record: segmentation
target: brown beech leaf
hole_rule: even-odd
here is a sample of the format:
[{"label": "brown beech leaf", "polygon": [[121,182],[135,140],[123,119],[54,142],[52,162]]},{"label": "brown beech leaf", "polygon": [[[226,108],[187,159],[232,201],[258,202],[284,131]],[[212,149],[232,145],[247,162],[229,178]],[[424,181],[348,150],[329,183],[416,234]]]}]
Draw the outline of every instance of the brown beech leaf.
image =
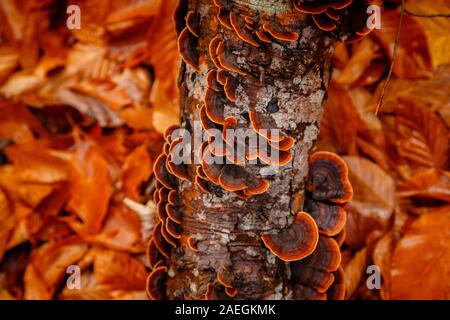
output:
[{"label": "brown beech leaf", "polygon": [[108,291],[100,285],[98,283],[94,274],[91,270],[87,269],[82,271],[81,284],[81,289],[74,290],[69,288],[65,286],[58,298],[64,300],[111,300],[112,297]]},{"label": "brown beech leaf", "polygon": [[[418,78],[430,75],[432,68],[432,64],[430,52],[427,42],[427,38],[423,27],[417,22],[415,18],[404,15],[401,33],[400,42],[394,67],[394,74],[403,78]],[[372,34],[381,44],[388,56],[392,59],[393,55],[394,45],[398,27],[398,23],[400,16],[399,11],[395,10],[387,10],[382,12],[382,29],[379,30],[375,29]]]},{"label": "brown beech leaf", "polygon": [[45,136],[45,130],[37,120],[24,106],[12,103],[4,103],[0,102],[0,140],[9,140],[21,144],[33,141],[35,140],[33,132],[38,133],[42,136]]},{"label": "brown beech leaf", "polygon": [[122,189],[125,195],[135,201],[139,201],[139,188],[142,184],[144,182],[149,179],[152,172],[152,165],[149,154],[145,145],[141,145],[141,146],[135,149],[129,154],[124,163],[122,167],[121,174]]},{"label": "brown beech leaf", "polygon": [[150,101],[151,101],[153,107],[152,124],[156,131],[160,133],[164,133],[165,129],[171,125],[176,124],[179,122],[178,108],[176,104],[171,101],[167,95],[165,90],[163,90],[162,85],[158,79],[153,85]]},{"label": "brown beech leaf", "polygon": [[[424,28],[428,41],[434,66],[450,63],[450,55],[447,53],[450,52],[450,43],[448,40],[448,31],[450,28],[450,19],[443,17],[441,18],[428,18],[416,19]],[[408,10],[418,13],[427,14],[432,14],[450,12],[450,3],[446,0],[435,0],[431,1],[408,1],[407,6]]]},{"label": "brown beech leaf", "polygon": [[378,240],[375,246],[372,254],[373,256],[372,258],[375,265],[379,267],[382,277],[382,286],[380,292],[381,297],[386,300],[389,300],[391,295],[391,268],[392,254],[394,250],[395,246],[395,238],[393,232],[391,231]]},{"label": "brown beech leaf", "polygon": [[122,125],[125,122],[118,115],[118,114],[109,108],[108,103],[98,98],[93,97],[82,93],[70,90],[65,89],[58,92],[57,96],[60,101],[65,104],[69,105],[82,113],[90,116],[99,123],[100,126],[105,127],[113,127]]},{"label": "brown beech leaf", "polygon": [[148,34],[150,38],[149,41],[150,61],[155,68],[155,75],[161,83],[161,88],[166,91],[166,94],[171,103],[176,102],[178,97],[178,91],[176,83],[180,62],[180,58],[178,53],[177,40],[177,36],[173,20],[174,12],[178,2],[177,0],[166,0],[162,3],[160,14],[153,21],[150,27]]},{"label": "brown beech leaf", "polygon": [[321,132],[318,144],[319,149],[331,151],[341,154],[356,154],[356,139],[357,127],[359,120],[358,114],[352,103],[352,100],[346,91],[336,86],[330,86],[329,91],[329,98],[324,107],[324,114],[321,125]]},{"label": "brown beech leaf", "polygon": [[143,290],[145,287],[147,272],[145,266],[140,261],[126,253],[112,251],[100,250],[95,254],[94,263],[94,272],[97,282],[105,288],[109,290]]},{"label": "brown beech leaf", "polygon": [[6,195],[0,188],[0,261],[1,261],[6,250],[6,247],[12,232],[15,224],[15,220],[11,206],[11,204]]},{"label": "brown beech leaf", "polygon": [[154,16],[158,14],[161,6],[164,1],[162,0],[130,0],[128,1],[109,1],[111,5],[111,9],[108,14],[106,21],[108,24],[117,23],[124,23],[124,21],[136,19],[141,19],[144,17],[149,17]]},{"label": "brown beech leaf", "polygon": [[52,154],[51,150],[46,149],[38,143],[27,143],[29,144],[12,145],[7,147],[5,151],[12,164],[17,175],[16,178],[23,182],[54,183],[60,182],[68,180],[71,174],[71,167],[66,161]]},{"label": "brown beech leaf", "polygon": [[[438,68],[434,71],[432,77],[428,79],[419,79],[415,80],[392,78],[391,79],[387,88],[383,105],[381,111],[387,113],[393,113],[398,103],[399,99],[404,99],[427,106],[430,110],[438,112],[444,120],[448,127],[450,127],[450,65],[445,65]],[[368,105],[373,113],[383,85],[382,81],[373,95],[371,101]]]},{"label": "brown beech leaf", "polygon": [[396,126],[398,150],[399,154],[404,158],[419,166],[432,167],[447,169],[449,164],[449,131],[442,119],[433,111],[427,107],[411,101],[401,99],[395,109],[396,117]]},{"label": "brown beech leaf", "polygon": [[345,265],[344,270],[345,276],[346,298],[350,298],[354,294],[362,280],[366,270],[367,258],[367,249],[363,248],[355,254],[349,262]]},{"label": "brown beech leaf", "polygon": [[76,219],[70,220],[71,227],[81,235],[89,235],[97,233],[100,229],[107,213],[108,205],[112,191],[111,181],[109,174],[109,164],[97,148],[92,143],[86,142],[82,142],[76,148],[72,160],[75,171],[74,176],[72,181],[71,196],[67,206],[68,210],[76,215],[79,220]]},{"label": "brown beech leaf", "polygon": [[393,179],[378,166],[372,162],[363,158],[350,156],[344,156],[343,159],[347,163],[349,170],[349,176],[354,192],[353,198],[348,205],[348,222],[346,227],[347,233],[346,243],[355,248],[359,248],[363,245],[366,238],[373,230],[385,230],[392,215],[396,204],[395,193],[395,183]]},{"label": "brown beech leaf", "polygon": [[335,68],[342,69],[347,65],[349,58],[350,60],[350,55],[349,50],[347,46],[344,42],[336,42],[334,46],[334,51],[332,57],[332,63]]},{"label": "brown beech leaf", "polygon": [[392,282],[392,299],[450,299],[450,269],[448,268],[450,261],[450,207],[446,206],[433,213],[427,214],[420,217],[412,224],[410,228],[398,242],[393,255],[391,276]]},{"label": "brown beech leaf", "polygon": [[51,299],[60,282],[66,273],[66,268],[70,265],[74,264],[83,257],[88,248],[87,244],[82,243],[78,237],[71,237],[61,241],[46,244],[34,251],[30,261],[26,268],[24,277],[25,285],[25,299]]},{"label": "brown beech leaf", "polygon": [[100,232],[87,238],[90,242],[102,245],[110,249],[127,251],[133,253],[143,252],[144,247],[143,240],[141,234],[141,221],[138,215],[121,204],[113,204],[110,208],[103,227]]},{"label": "brown beech leaf", "polygon": [[365,37],[362,41],[358,43],[353,46],[352,55],[344,69],[340,72],[337,75],[333,80],[336,84],[345,85],[350,85],[360,78],[367,69],[373,60],[381,54],[378,52],[379,46],[369,37]]},{"label": "brown beech leaf", "polygon": [[19,56],[18,52],[17,52],[10,47],[9,47],[4,46],[0,47],[0,84],[11,74],[18,65],[19,61]]},{"label": "brown beech leaf", "polygon": [[398,196],[403,197],[412,197],[434,199],[450,202],[450,172],[446,171],[441,171],[434,169],[428,169],[420,172],[401,184],[400,183]]}]

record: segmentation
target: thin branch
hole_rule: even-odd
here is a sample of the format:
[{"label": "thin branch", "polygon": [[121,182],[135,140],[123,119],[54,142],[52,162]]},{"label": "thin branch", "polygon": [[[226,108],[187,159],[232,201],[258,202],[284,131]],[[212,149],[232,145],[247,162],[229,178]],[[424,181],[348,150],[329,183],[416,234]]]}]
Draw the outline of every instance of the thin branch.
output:
[{"label": "thin branch", "polygon": [[395,62],[399,45],[400,36],[404,13],[405,11],[405,5],[404,0],[402,0],[401,3],[401,8],[400,17],[398,25],[396,37],[394,46],[392,59],[388,75],[386,80],[382,88],[382,90],[376,106],[375,115],[377,115],[382,105],[386,89],[390,81],[390,79],[392,75],[393,69]]},{"label": "thin branch", "polygon": [[411,12],[407,9],[405,7],[404,12],[404,14],[411,16],[423,18],[437,18],[441,17],[446,18],[450,18],[450,14],[426,14]]}]

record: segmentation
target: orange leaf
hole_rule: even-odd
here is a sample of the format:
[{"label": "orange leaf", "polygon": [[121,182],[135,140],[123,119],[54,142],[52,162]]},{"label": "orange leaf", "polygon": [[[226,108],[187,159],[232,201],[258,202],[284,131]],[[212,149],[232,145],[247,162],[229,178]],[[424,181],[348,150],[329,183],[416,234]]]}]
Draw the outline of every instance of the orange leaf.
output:
[{"label": "orange leaf", "polygon": [[360,78],[363,74],[368,68],[372,61],[372,60],[381,55],[377,52],[379,47],[376,43],[372,41],[370,37],[365,37],[361,42],[354,45],[353,48],[352,55],[350,59],[345,67],[333,80],[335,83],[343,85],[350,85]]},{"label": "orange leaf", "polygon": [[350,96],[348,95],[346,91],[335,86],[330,86],[329,91],[329,98],[324,107],[324,114],[321,126],[321,133],[319,137],[319,149],[337,152],[340,154],[356,154],[356,133],[359,120],[358,114],[352,103]]},{"label": "orange leaf", "polygon": [[447,206],[433,213],[427,214],[422,216],[415,221],[402,239],[398,243],[393,255],[391,276],[392,280],[392,299],[450,299],[450,270],[448,267],[450,263],[450,251],[449,247],[450,239],[450,207]]},{"label": "orange leaf", "polygon": [[[418,78],[426,76],[430,74],[432,70],[432,63],[426,35],[422,26],[417,22],[415,18],[404,15],[400,37],[400,41],[394,68],[394,74],[403,78]],[[379,41],[390,58],[392,59],[393,55],[394,45],[397,32],[400,13],[396,10],[387,10],[382,12],[382,29],[379,30],[375,29],[372,33],[375,38]]]},{"label": "orange leaf", "polygon": [[70,221],[71,227],[81,235],[96,234],[100,229],[107,212],[109,202],[112,191],[111,181],[109,175],[109,164],[100,152],[90,143],[85,142],[78,145],[75,150],[72,161],[76,170],[72,182],[71,197],[67,206],[68,210],[76,214],[81,221]]},{"label": "orange leaf", "polygon": [[449,162],[449,131],[440,117],[435,112],[424,106],[408,100],[401,99],[395,110],[396,116],[396,130],[398,137],[398,150],[400,155],[416,165],[420,166],[441,168],[444,169],[448,168]]},{"label": "orange leaf", "polygon": [[54,293],[66,273],[66,268],[70,265],[74,264],[83,257],[89,247],[85,244],[81,243],[79,238],[75,237],[71,237],[61,241],[47,244],[34,251],[29,264],[27,265],[24,278],[25,284],[25,299],[51,299]]},{"label": "orange leaf", "polygon": [[121,177],[122,185],[122,189],[126,196],[132,199],[132,200],[139,201],[139,188],[142,184],[144,182],[149,179],[152,172],[152,164],[147,149],[145,145],[141,145],[141,146],[135,149],[129,154],[124,163],[122,168]]},{"label": "orange leaf", "polygon": [[391,289],[391,268],[392,254],[394,250],[395,244],[395,240],[393,232],[389,232],[378,241],[375,246],[373,253],[373,261],[375,265],[379,267],[383,280],[381,289],[380,294],[383,299],[390,299]]},{"label": "orange leaf", "polygon": [[357,252],[344,268],[345,276],[346,298],[350,298],[354,293],[358,287],[363,277],[363,273],[364,275],[367,261],[367,250],[368,249],[364,248]]},{"label": "orange leaf", "polygon": [[87,238],[90,241],[115,250],[122,250],[134,253],[142,252],[144,248],[144,244],[141,235],[141,221],[137,214],[120,204],[121,205],[114,204],[110,208],[102,229],[99,233]]},{"label": "orange leaf", "polygon": [[443,201],[450,202],[450,172],[446,171],[438,171],[434,169],[429,169],[420,172],[400,185],[399,197],[410,197],[438,199]]},{"label": "orange leaf", "polygon": [[25,182],[52,183],[60,182],[68,180],[70,176],[71,167],[66,161],[57,157],[37,143],[28,143],[30,144],[13,145],[6,148],[6,153],[8,157],[13,164],[18,180]]},{"label": "orange leaf", "polygon": [[353,199],[348,204],[348,216],[346,228],[347,234],[346,242],[351,248],[358,249],[362,247],[370,233],[375,230],[385,230],[392,215],[396,204],[395,193],[395,181],[377,165],[370,161],[360,157],[344,156],[343,158],[349,168],[349,178],[354,191]]},{"label": "orange leaf", "polygon": [[94,267],[94,272],[98,283],[109,290],[141,290],[145,288],[147,273],[145,266],[138,260],[125,253],[112,251],[100,250],[95,254]]},{"label": "orange leaf", "polygon": [[163,2],[160,14],[152,23],[148,33],[150,38],[149,40],[150,62],[154,66],[156,78],[161,82],[161,86],[166,92],[166,94],[171,102],[177,102],[178,91],[176,83],[180,62],[177,44],[177,36],[173,20],[174,12],[177,5],[178,1],[174,0],[167,0]]}]

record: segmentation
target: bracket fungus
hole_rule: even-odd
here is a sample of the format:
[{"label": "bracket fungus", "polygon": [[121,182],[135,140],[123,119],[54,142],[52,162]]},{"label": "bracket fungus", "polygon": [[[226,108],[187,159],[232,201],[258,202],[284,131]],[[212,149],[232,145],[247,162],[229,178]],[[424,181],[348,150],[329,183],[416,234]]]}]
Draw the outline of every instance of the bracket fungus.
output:
[{"label": "bracket fungus", "polygon": [[348,178],[348,169],[344,161],[338,156],[329,152],[315,152],[310,158],[309,164],[310,166],[308,183],[307,184],[307,190],[313,199],[321,201],[330,201],[336,203],[346,203],[352,198],[353,194],[352,187]]},{"label": "bracket fungus", "polygon": [[216,54],[217,54],[217,59],[221,67],[226,70],[237,73],[241,75],[247,75],[247,72],[241,69],[238,65],[235,58],[234,57],[229,51],[225,42],[226,41],[220,41],[219,45],[218,43]]},{"label": "bracket fungus", "polygon": [[148,277],[146,286],[147,290],[147,294],[151,300],[161,300],[165,298],[165,288],[166,288],[165,284],[168,268],[164,266],[160,266],[152,271]]},{"label": "bracket fungus", "polygon": [[162,255],[157,248],[155,244],[153,239],[150,239],[148,242],[146,250],[146,255],[148,258],[149,264],[152,270],[153,269],[154,269],[156,264],[160,261],[163,261],[163,257]]},{"label": "bracket fungus", "polygon": [[356,23],[350,23],[356,30],[352,32],[346,41],[355,41],[360,39],[373,30],[366,27],[367,15],[366,9],[368,4],[372,3],[375,0],[357,0],[359,1],[348,0],[294,0],[293,5],[299,12],[312,15],[312,20],[318,28],[324,31],[332,31],[336,29],[339,23],[339,21],[345,14],[344,10],[348,9],[351,6],[358,7],[358,11],[353,13],[356,18]]},{"label": "bracket fungus", "polygon": [[178,224],[181,224],[182,220],[181,215],[182,217],[181,211],[180,211],[178,206],[173,205],[169,203],[167,204],[166,205],[166,212],[169,219]]},{"label": "bracket fungus", "polygon": [[257,30],[255,33],[259,40],[263,41],[261,42],[269,43],[269,44],[273,42],[264,30]]},{"label": "bracket fungus", "polygon": [[232,12],[230,12],[230,22],[235,32],[240,39],[249,44],[255,47],[259,47],[259,45],[248,28],[245,28],[245,21],[242,19],[237,15]]},{"label": "bracket fungus", "polygon": [[332,284],[328,289],[326,293],[329,300],[343,300],[345,297],[345,276],[343,268],[340,266],[333,274],[334,278],[334,282]]},{"label": "bracket fungus", "polygon": [[346,212],[343,206],[335,204],[317,201],[308,197],[305,201],[304,208],[313,218],[318,226],[320,233],[329,236],[334,236],[343,230],[346,222]]},{"label": "bracket fungus", "polygon": [[198,23],[197,18],[194,12],[195,11],[189,11],[186,17],[186,26],[189,30],[194,36],[199,37]]},{"label": "bracket fungus", "polygon": [[198,53],[196,49],[197,45],[197,37],[192,33],[188,27],[185,27],[178,37],[178,47],[179,53],[183,60],[189,65],[196,71],[200,71],[199,64],[199,58]]},{"label": "bracket fungus", "polygon": [[162,223],[160,220],[155,226],[153,231],[152,238],[156,247],[161,254],[166,258],[170,258],[170,246],[169,244],[162,235],[161,231],[162,229]]},{"label": "bracket fungus", "polygon": [[274,26],[267,23],[263,23],[262,26],[264,31],[265,31],[275,39],[282,41],[293,42],[293,41],[297,41],[299,39],[299,35],[297,32],[293,32],[283,31],[276,30]]},{"label": "bracket fungus", "polygon": [[315,251],[319,236],[317,226],[313,219],[305,212],[299,212],[296,216],[294,222],[286,229],[277,234],[272,234],[262,235],[261,238],[268,249],[275,255],[284,261],[294,261],[303,259]]}]

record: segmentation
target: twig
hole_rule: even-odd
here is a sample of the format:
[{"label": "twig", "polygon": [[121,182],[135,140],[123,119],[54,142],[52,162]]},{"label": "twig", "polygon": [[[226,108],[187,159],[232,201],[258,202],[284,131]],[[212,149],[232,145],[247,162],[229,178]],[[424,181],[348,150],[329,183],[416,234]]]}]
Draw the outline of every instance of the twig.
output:
[{"label": "twig", "polygon": [[375,115],[377,115],[382,105],[386,89],[390,81],[390,79],[392,75],[393,69],[395,62],[399,45],[400,35],[403,19],[405,8],[404,0],[402,0],[401,3],[401,8],[400,17],[398,25],[396,37],[394,46],[392,59],[388,75],[386,80],[382,88],[382,90],[376,106]]},{"label": "twig", "polygon": [[411,16],[425,18],[440,18],[438,17],[450,18],[450,14],[426,14],[411,12],[409,10],[405,8],[404,11],[405,14]]}]

